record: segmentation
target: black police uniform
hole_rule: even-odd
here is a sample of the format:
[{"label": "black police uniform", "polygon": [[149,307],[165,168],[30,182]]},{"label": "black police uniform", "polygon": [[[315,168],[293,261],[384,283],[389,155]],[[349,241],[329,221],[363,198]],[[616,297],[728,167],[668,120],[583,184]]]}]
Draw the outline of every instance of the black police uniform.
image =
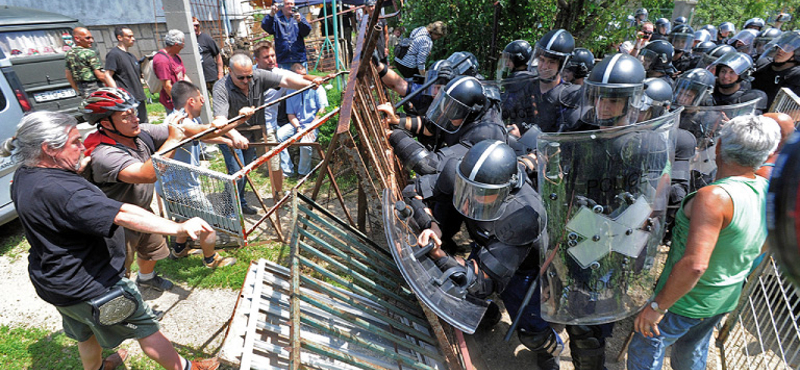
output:
[{"label": "black police uniform", "polygon": [[800,64],[794,66],[790,68],[780,71],[776,71],[771,68],[772,62],[772,58],[762,58],[756,62],[755,72],[752,75],[753,78],[752,87],[762,91],[767,94],[767,107],[771,105],[781,87],[786,87],[790,89],[796,94],[800,95]]}]

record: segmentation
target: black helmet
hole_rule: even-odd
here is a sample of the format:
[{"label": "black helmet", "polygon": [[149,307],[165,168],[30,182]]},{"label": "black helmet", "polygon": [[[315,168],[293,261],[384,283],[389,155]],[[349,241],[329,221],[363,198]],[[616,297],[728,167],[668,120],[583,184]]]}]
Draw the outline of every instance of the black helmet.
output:
[{"label": "black helmet", "polygon": [[483,86],[476,78],[469,76],[459,76],[448,83],[444,88],[439,90],[428,110],[427,117],[434,124],[446,132],[450,133],[454,133],[459,130],[461,126],[481,113],[486,105],[486,97]]},{"label": "black helmet", "polygon": [[[474,54],[464,51],[461,51],[452,53],[447,59],[454,67],[456,71],[459,75],[476,76],[478,72],[478,61]],[[465,61],[459,64],[463,59]]]},{"label": "black helmet", "polygon": [[669,110],[673,96],[673,91],[668,82],[661,78],[649,78],[644,81],[644,93],[642,96],[642,102],[640,108],[639,122],[658,117],[664,114]]},{"label": "black helmet", "polygon": [[671,26],[670,21],[666,18],[660,18],[656,20],[655,25],[655,31],[663,35],[665,35],[669,33]]},{"label": "black helmet", "polygon": [[675,25],[682,25],[686,23],[687,22],[687,18],[682,16],[677,18],[676,18],[673,23]]},{"label": "black helmet", "polygon": [[567,63],[565,68],[571,71],[575,79],[584,78],[590,73],[594,66],[594,55],[590,50],[583,48],[576,48],[573,52]]},{"label": "black helmet", "polygon": [[548,31],[536,44],[532,61],[541,57],[545,57],[557,60],[559,64],[558,68],[553,74],[551,70],[544,71],[538,70],[540,79],[547,82],[552,82],[564,67],[575,47],[575,42],[573,36],[567,31],[562,29]]},{"label": "black helmet", "polygon": [[755,55],[759,55],[763,53],[767,44],[781,35],[782,31],[780,29],[769,27],[760,32],[757,36],[753,44],[753,47]]},{"label": "black helmet", "polygon": [[708,96],[712,93],[716,80],[714,75],[708,70],[700,68],[696,68],[688,71],[681,75],[676,81],[674,91],[673,105],[680,106],[697,106],[704,102]]},{"label": "black helmet", "polygon": [[[446,60],[440,60],[433,63],[426,73],[425,81],[426,85],[430,81],[437,80],[431,85],[425,89],[424,94],[430,96],[435,96],[440,88],[450,81],[447,79],[452,73],[452,64]],[[440,75],[440,71],[450,69],[450,73],[445,73],[444,75]]]},{"label": "black helmet", "polygon": [[754,18],[748,19],[745,23],[743,27],[743,29],[749,29],[747,28],[754,29],[760,31],[765,25],[765,21],[761,18],[756,17]]},{"label": "black helmet", "polygon": [[746,53],[751,54],[753,50],[753,44],[759,32],[754,29],[744,29],[739,31],[736,35],[728,40],[727,43],[732,46],[738,51]]},{"label": "black helmet", "polygon": [[453,205],[464,216],[474,220],[483,221],[492,221],[498,219],[503,214],[505,199],[513,189],[521,187],[524,181],[524,177],[518,164],[515,152],[510,146],[500,141],[492,140],[483,140],[472,147],[459,162],[456,171]]},{"label": "black helmet", "polygon": [[789,31],[783,33],[778,37],[766,45],[764,53],[761,56],[761,58],[769,58],[773,60],[779,50],[780,50],[786,53],[793,53],[793,57],[795,61],[800,61],[800,31],[794,31],[788,32]]},{"label": "black helmet", "polygon": [[644,17],[640,19],[643,21],[646,21],[648,17],[649,13],[647,9],[645,8],[640,8],[635,11],[635,16],[637,19],[641,16],[645,16]]},{"label": "black helmet", "polygon": [[526,67],[532,55],[533,49],[527,41],[523,40],[515,40],[510,43],[504,48],[497,70],[497,79],[501,79],[506,77],[511,73],[523,67]]},{"label": "black helmet", "polygon": [[725,66],[731,69],[739,78],[732,84],[717,84],[723,88],[728,88],[732,87],[737,83],[749,77],[754,64],[752,59],[748,54],[733,51],[728,53],[717,59],[714,63],[706,68],[718,76],[720,71],[719,66]]},{"label": "black helmet", "polygon": [[599,126],[617,126],[635,123],[638,118],[639,108],[641,104],[641,96],[643,92],[643,82],[645,78],[645,71],[641,63],[629,54],[618,53],[606,57],[594,68],[589,76],[584,82],[584,93],[581,108],[581,117],[587,123]]},{"label": "black helmet", "polygon": [[694,30],[690,26],[683,24],[676,24],[671,31],[669,36],[669,40],[673,47],[676,52],[681,51],[690,51],[693,45],[694,34]]},{"label": "black helmet", "polygon": [[719,45],[704,54],[700,67],[704,67],[710,65],[719,58],[726,54],[735,50],[732,46],[728,45]]},{"label": "black helmet", "polygon": [[711,41],[712,39],[711,34],[706,30],[701,29],[696,31],[695,30],[693,42],[695,46],[699,43],[704,42]]},{"label": "black helmet", "polygon": [[711,40],[714,41],[718,39],[718,33],[717,29],[714,25],[708,24],[703,26],[701,29],[707,31],[711,36]]},{"label": "black helmet", "polygon": [[638,57],[646,71],[660,72],[670,74],[675,72],[672,62],[674,50],[671,44],[663,40],[656,40],[647,44],[639,53]]},{"label": "black helmet", "polygon": [[717,47],[717,44],[712,41],[705,41],[707,42],[702,42],[696,45],[692,50],[692,55],[695,55],[700,56],[704,55],[708,52]]}]

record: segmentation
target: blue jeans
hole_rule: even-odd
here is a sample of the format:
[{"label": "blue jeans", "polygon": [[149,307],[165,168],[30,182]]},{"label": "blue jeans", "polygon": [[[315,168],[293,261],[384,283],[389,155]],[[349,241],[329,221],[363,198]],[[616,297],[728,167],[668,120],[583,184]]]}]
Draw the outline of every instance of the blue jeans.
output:
[{"label": "blue jeans", "polygon": [[[310,171],[311,167],[312,147],[310,146],[299,146],[300,156],[298,166],[298,174],[305,177]],[[294,168],[292,160],[287,147],[287,148],[280,152],[281,166],[284,175],[290,175],[294,173]],[[297,133],[299,130],[290,124],[285,124],[279,128],[276,134],[278,142],[283,142]],[[316,135],[318,130],[314,131]]]},{"label": "blue jeans", "polygon": [[[228,173],[228,174],[232,174],[242,169],[241,168],[234,158],[231,152],[231,148],[224,144],[219,144],[219,147],[222,152],[224,160]],[[237,149],[233,149],[236,154],[245,166],[250,163],[256,158],[256,153],[255,148],[251,147],[245,150]],[[244,191],[246,179],[242,178],[237,182],[237,186],[240,198],[241,205],[247,205],[244,195]]]},{"label": "blue jeans", "polygon": [[672,369],[691,370],[701,370],[706,369],[706,365],[710,340],[715,326],[725,314],[721,314],[703,319],[688,318],[668,311],[658,325],[661,335],[656,337],[647,338],[637,332],[628,348],[627,370],[648,369],[661,370],[667,346],[673,345],[671,357],[671,365]]}]

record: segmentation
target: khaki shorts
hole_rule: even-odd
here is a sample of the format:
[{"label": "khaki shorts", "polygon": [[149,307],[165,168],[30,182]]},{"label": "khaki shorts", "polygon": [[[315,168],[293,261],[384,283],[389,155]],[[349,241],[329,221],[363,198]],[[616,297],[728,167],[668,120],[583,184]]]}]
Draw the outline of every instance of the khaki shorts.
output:
[{"label": "khaki shorts", "polygon": [[123,323],[111,326],[102,326],[95,322],[92,313],[92,308],[88,303],[84,302],[64,307],[56,307],[62,317],[62,324],[66,336],[80,342],[84,342],[95,336],[100,345],[104,348],[109,349],[117,347],[126,339],[139,339],[147,337],[159,331],[160,327],[150,306],[143,300],[139,291],[131,280],[123,278],[114,286],[120,286],[135,297],[140,305],[134,314]]},{"label": "khaki shorts", "polygon": [[126,228],[125,231],[127,253],[125,263],[126,274],[130,274],[130,268],[136,256],[144,260],[153,261],[157,261],[168,257],[170,253],[169,249],[163,236],[158,234],[150,234],[134,231]]},{"label": "khaki shorts", "polygon": [[[280,170],[280,155],[275,155],[269,160],[270,166],[270,170],[274,172]],[[276,134],[274,130],[267,130],[264,134],[264,139],[266,143],[278,143]]]}]

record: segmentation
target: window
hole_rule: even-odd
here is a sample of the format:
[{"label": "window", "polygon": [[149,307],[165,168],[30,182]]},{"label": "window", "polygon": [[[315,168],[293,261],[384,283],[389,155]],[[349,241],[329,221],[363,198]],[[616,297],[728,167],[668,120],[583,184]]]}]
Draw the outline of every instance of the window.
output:
[{"label": "window", "polygon": [[69,29],[58,29],[54,30],[38,30],[7,32],[0,33],[0,48],[12,59],[26,56],[50,54],[63,54],[74,45],[71,33]]}]

